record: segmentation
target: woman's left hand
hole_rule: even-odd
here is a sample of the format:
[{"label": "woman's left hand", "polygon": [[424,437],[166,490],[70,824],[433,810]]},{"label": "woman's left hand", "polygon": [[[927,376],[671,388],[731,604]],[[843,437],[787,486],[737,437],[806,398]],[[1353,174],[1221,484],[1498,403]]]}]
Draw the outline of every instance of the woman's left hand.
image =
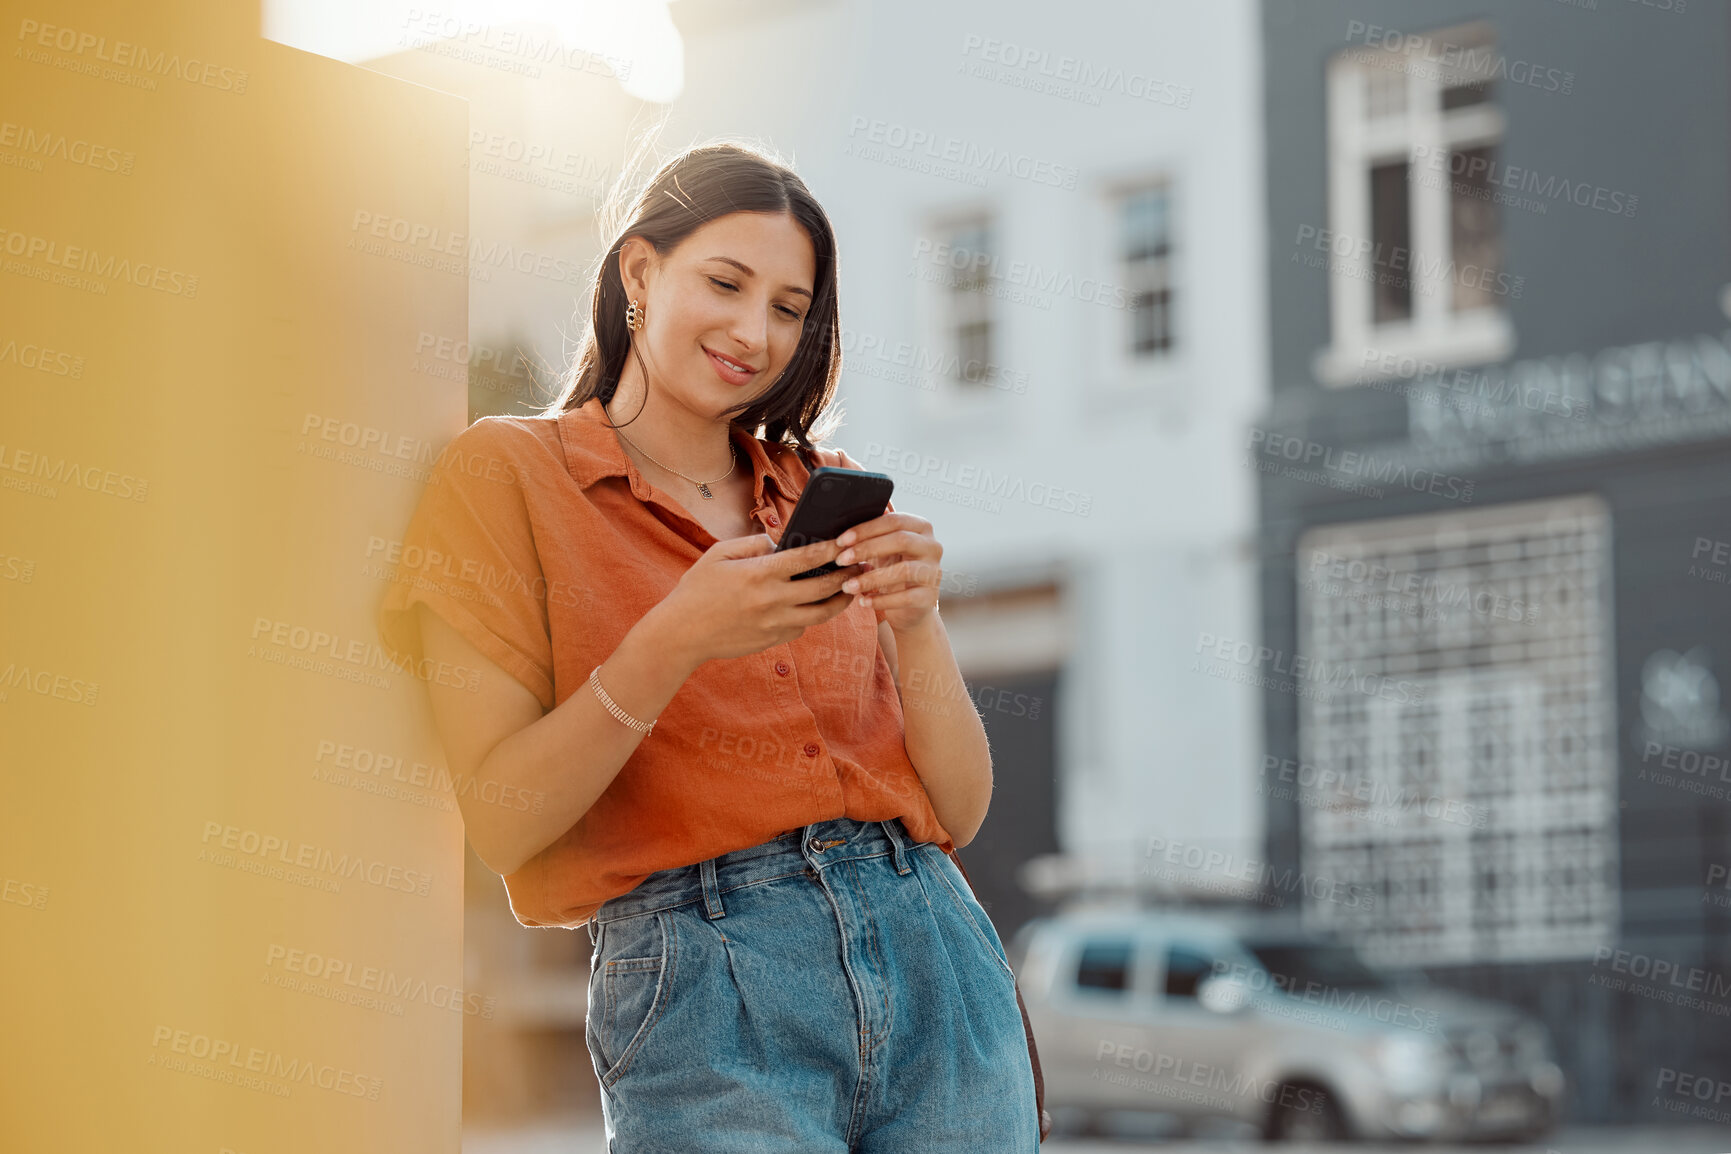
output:
[{"label": "woman's left hand", "polygon": [[944,549],[933,535],[930,521],[906,512],[890,512],[850,528],[837,539],[842,551],[835,560],[840,567],[863,562],[868,570],[843,583],[842,591],[857,594],[861,603],[873,609],[879,622],[885,622],[898,634],[923,626],[936,608],[942,573],[939,563]]}]

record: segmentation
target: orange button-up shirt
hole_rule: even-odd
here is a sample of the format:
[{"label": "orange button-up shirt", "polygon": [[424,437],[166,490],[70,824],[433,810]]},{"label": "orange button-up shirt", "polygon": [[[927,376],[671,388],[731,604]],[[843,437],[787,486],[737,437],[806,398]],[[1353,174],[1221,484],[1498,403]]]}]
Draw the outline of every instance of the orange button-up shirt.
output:
[{"label": "orange button-up shirt", "polygon": [[[901,699],[879,642],[875,612],[856,602],[793,641],[737,658],[708,660],[686,680],[592,808],[554,842],[505,879],[513,913],[526,926],[580,926],[608,899],[628,892],[650,874],[760,843],[788,830],[843,816],[867,822],[899,816],[914,839],[953,848],[906,753]],[[402,541],[396,573],[377,615],[386,644],[419,663],[423,657],[412,607],[422,601],[551,709],[574,693],[589,693],[587,677],[716,539],[665,492],[647,481],[622,449],[598,398],[552,417],[484,417],[453,438],[440,457]],[[732,426],[754,472],[752,518],[777,542],[809,473],[793,446],[768,444]],[[820,464],[859,469],[843,451],[818,449]]]}]

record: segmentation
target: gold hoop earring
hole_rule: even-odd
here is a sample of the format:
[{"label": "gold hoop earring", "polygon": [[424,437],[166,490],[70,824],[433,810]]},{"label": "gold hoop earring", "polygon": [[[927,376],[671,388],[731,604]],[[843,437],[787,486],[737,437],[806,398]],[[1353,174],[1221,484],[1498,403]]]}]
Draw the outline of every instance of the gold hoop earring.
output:
[{"label": "gold hoop earring", "polygon": [[645,308],[635,299],[631,299],[624,318],[628,328],[634,332],[642,330],[645,318]]}]

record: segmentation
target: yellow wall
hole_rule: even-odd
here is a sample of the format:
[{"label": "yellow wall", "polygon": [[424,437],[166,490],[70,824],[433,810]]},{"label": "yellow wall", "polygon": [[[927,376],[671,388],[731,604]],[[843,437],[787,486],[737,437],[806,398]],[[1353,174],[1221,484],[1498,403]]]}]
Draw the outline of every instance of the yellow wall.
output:
[{"label": "yellow wall", "polygon": [[465,421],[465,385],[414,372],[417,343],[468,337],[462,241],[467,215],[465,101],[257,38],[257,15],[236,4],[9,3],[0,30],[0,887],[0,1148],[21,1151],[438,1151],[458,1148],[462,1021],[489,1008],[462,987],[462,826],[452,799],[426,778],[439,759],[420,685],[378,659],[372,611],[383,590],[383,548],[407,520],[428,460]]}]

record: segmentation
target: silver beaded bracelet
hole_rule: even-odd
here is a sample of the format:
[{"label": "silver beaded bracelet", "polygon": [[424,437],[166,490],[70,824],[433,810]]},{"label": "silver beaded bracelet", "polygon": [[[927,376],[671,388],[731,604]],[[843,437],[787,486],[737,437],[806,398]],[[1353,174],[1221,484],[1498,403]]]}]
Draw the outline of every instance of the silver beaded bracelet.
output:
[{"label": "silver beaded bracelet", "polygon": [[656,721],[645,723],[633,717],[621,708],[606,692],[600,682],[598,675],[601,666],[597,665],[589,677],[589,684],[605,708],[616,718],[629,727],[647,736],[652,732]]}]

